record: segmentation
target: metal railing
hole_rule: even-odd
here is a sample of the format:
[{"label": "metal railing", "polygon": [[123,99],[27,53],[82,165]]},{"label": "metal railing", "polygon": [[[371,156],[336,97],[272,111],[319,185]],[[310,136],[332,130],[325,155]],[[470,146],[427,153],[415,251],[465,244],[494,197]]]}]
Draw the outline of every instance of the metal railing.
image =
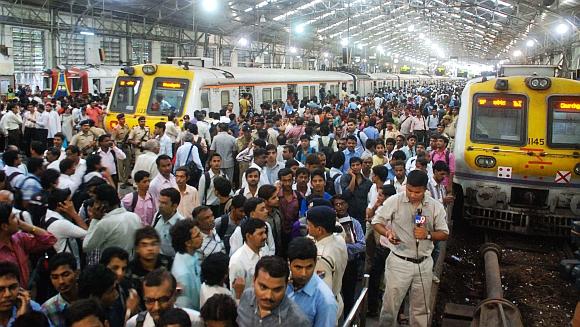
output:
[{"label": "metal railing", "polygon": [[360,293],[355,303],[348,316],[341,327],[364,327],[366,322],[366,318],[368,297],[368,287],[370,275],[368,274],[364,274],[363,279],[362,288]]}]

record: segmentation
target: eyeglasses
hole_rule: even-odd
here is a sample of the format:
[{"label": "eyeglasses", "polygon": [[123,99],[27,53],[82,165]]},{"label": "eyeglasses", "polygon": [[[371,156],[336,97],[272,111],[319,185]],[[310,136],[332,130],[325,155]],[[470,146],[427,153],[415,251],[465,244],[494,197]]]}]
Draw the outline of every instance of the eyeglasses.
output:
[{"label": "eyeglasses", "polygon": [[165,296],[157,298],[152,298],[144,297],[144,303],[147,305],[152,305],[156,303],[157,302],[161,305],[168,303],[172,298],[174,296],[172,295],[168,296]]}]

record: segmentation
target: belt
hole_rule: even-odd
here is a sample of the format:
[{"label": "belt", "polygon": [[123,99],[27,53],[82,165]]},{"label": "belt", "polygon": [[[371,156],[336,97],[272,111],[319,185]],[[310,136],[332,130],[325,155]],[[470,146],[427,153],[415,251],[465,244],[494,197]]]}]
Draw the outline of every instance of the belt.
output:
[{"label": "belt", "polygon": [[393,252],[390,253],[394,254],[397,257],[401,259],[415,264],[419,264],[423,262],[424,260],[428,258],[429,257],[425,256],[420,258],[412,258],[401,256]]}]

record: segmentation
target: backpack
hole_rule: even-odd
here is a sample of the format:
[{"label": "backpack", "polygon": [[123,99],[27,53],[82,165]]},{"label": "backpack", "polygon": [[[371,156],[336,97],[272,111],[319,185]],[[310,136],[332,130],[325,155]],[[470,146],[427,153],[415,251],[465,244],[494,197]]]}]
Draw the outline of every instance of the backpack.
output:
[{"label": "backpack", "polygon": [[331,157],[334,152],[332,147],[334,140],[333,138],[330,138],[328,143],[326,147],[325,145],[324,147],[321,136],[318,139],[318,151],[324,153],[328,161]]},{"label": "backpack", "polygon": [[[196,165],[193,159],[190,162],[189,160],[191,156],[193,147],[197,146],[194,142],[188,153],[185,166],[187,167],[190,173],[190,177],[188,181],[187,182],[188,185],[198,188],[199,181],[202,174],[202,170]],[[198,153],[201,153],[201,149],[200,151],[201,146],[198,146]],[[202,140],[200,138],[198,141]],[[203,161],[202,164],[203,166]]]},{"label": "backpack", "polygon": [[48,193],[44,190],[34,194],[29,202],[27,211],[30,213],[33,225],[40,227],[42,223],[44,216],[46,215],[48,203]]},{"label": "backpack", "polygon": [[230,247],[229,240],[227,243],[225,240],[225,234],[226,234],[229,223],[229,214],[226,213],[219,218],[221,218],[219,227],[217,225],[216,231],[220,238],[223,242],[225,247],[226,252],[228,255],[230,251]]},{"label": "backpack", "polygon": [[366,144],[364,144],[360,136],[360,134],[363,132],[359,131],[357,133],[358,142],[360,142],[364,150],[365,149],[366,151]]},{"label": "backpack", "polygon": [[[30,275],[28,289],[35,287],[37,293],[35,299],[38,301],[44,302],[53,296],[57,293],[50,280],[50,273],[48,269],[48,263],[53,256],[57,254],[56,250],[52,246],[36,257],[36,263]],[[44,215],[39,222],[39,227],[47,230],[50,225],[59,220],[58,218],[52,217],[46,220]],[[72,239],[67,239],[65,247],[62,252],[64,252],[71,247],[70,243]],[[79,251],[82,249],[79,246]]]},{"label": "backpack", "polygon": [[197,141],[191,143],[198,148],[198,154],[203,167],[205,164],[207,160],[207,154],[202,151],[201,141],[203,138],[202,136],[198,136],[198,137]]},{"label": "backpack", "polygon": [[336,174],[332,177],[330,177],[330,173],[328,172],[324,174],[326,174],[326,181],[325,188],[325,192],[331,195],[332,196],[336,195],[335,183],[336,179],[342,176],[341,174]]},{"label": "backpack", "polygon": [[207,200],[209,188],[211,182],[211,178],[209,172],[205,172],[204,175],[204,181],[205,179],[204,186],[204,199],[202,199],[202,205],[207,205]]},{"label": "backpack", "polygon": [[[20,210],[25,210],[23,202],[24,202],[23,198],[22,189],[27,180],[35,178],[32,176],[27,176],[21,181],[17,188],[16,186],[13,191],[12,190],[14,197],[14,207]],[[12,175],[13,175],[17,173],[13,173]]]},{"label": "backpack", "polygon": [[130,207],[130,212],[134,212],[135,209],[138,201],[138,193],[139,192],[136,191],[132,192],[132,199]]}]

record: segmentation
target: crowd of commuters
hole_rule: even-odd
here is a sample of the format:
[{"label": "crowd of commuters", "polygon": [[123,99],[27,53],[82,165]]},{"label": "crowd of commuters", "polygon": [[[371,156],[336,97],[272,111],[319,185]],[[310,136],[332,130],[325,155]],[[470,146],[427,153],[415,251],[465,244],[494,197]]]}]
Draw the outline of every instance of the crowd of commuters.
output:
[{"label": "crowd of commuters", "polygon": [[[394,326],[408,319],[412,326],[426,326],[429,318],[426,300],[430,298],[431,283],[439,279],[432,273],[439,241],[447,240],[450,209],[460,204],[461,190],[452,182],[456,162],[452,151],[461,87],[442,83],[382,89],[366,95],[329,94],[322,87],[317,98],[301,99],[289,92],[286,103],[266,103],[255,108],[246,94],[240,101],[240,115],[235,114],[232,102],[218,113],[196,110],[192,116],[169,114],[168,119],[149,128],[146,117],[139,117],[137,126],[127,126],[124,115],[118,113],[115,128],[105,128],[106,99],[42,98],[26,92],[1,105],[0,133],[3,150],[0,174],[0,290],[0,326],[335,326],[351,312],[358,296],[357,285],[365,272],[370,274],[368,316],[380,316],[382,326]],[[408,304],[408,316],[401,310]]]}]

